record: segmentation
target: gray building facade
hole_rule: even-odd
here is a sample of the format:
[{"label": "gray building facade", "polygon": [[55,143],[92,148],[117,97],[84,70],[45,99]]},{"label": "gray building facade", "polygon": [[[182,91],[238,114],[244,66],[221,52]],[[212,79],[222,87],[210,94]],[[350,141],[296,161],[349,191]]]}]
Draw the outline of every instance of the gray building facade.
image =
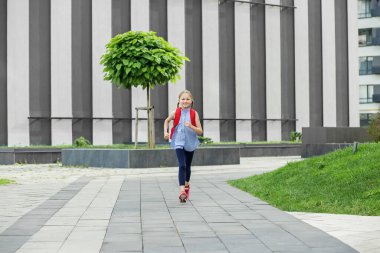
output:
[{"label": "gray building facade", "polygon": [[[291,131],[301,131],[302,127],[317,126],[359,126],[357,27],[357,2],[342,0],[257,0],[253,1],[213,0],[0,0],[0,145],[17,146],[70,144],[74,139],[83,136],[95,144],[129,143],[134,141],[135,107],[146,106],[146,91],[140,89],[120,90],[103,80],[102,68],[99,61],[111,36],[131,30],[152,30],[180,49],[191,61],[186,63],[181,73],[182,79],[175,84],[155,88],[152,92],[152,100],[155,107],[156,142],[163,142],[163,121],[176,106],[178,93],[185,88],[193,93],[195,102],[194,107],[201,115],[205,136],[217,141],[271,141],[288,140]],[[141,120],[138,141],[146,141],[146,131],[145,120]]]}]

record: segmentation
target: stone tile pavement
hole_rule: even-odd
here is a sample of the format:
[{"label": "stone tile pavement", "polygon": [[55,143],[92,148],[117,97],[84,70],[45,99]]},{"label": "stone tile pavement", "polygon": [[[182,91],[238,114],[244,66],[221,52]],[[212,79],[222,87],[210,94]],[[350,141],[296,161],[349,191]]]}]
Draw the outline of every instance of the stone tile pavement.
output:
[{"label": "stone tile pavement", "polygon": [[[17,184],[0,186],[0,200],[2,204],[0,211],[0,252],[71,252],[176,252],[334,252],[379,252],[379,226],[373,226],[374,220],[355,220],[363,217],[352,216],[353,227],[341,220],[342,224],[337,223],[343,216],[333,216],[329,219],[319,214],[286,213],[275,208],[262,201],[228,185],[225,180],[271,171],[299,157],[274,157],[269,158],[244,158],[241,165],[193,167],[190,202],[181,205],[178,200],[177,168],[129,169],[68,168],[57,165],[32,165],[0,166],[0,178],[16,179]],[[361,224],[358,237],[345,237],[357,224]]]}]

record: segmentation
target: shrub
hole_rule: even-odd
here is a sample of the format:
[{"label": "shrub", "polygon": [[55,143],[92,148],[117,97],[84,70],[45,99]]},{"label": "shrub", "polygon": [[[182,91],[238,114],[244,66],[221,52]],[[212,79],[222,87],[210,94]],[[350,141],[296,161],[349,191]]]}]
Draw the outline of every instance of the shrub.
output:
[{"label": "shrub", "polygon": [[213,143],[212,139],[207,137],[199,136],[198,137],[198,141],[199,139],[200,143],[204,144],[208,144]]},{"label": "shrub", "polygon": [[293,141],[300,141],[302,138],[302,133],[300,132],[292,131],[290,134],[290,140]]},{"label": "shrub", "polygon": [[368,129],[368,134],[372,137],[375,142],[380,142],[380,114],[379,112],[376,116],[371,119]]},{"label": "shrub", "polygon": [[74,146],[77,147],[86,147],[91,145],[90,141],[85,138],[82,136],[74,140]]}]

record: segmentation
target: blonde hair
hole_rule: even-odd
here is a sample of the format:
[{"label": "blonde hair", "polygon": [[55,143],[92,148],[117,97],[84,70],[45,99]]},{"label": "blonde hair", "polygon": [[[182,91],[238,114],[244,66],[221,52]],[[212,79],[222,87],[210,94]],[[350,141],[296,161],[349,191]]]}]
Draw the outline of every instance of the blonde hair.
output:
[{"label": "blonde hair", "polygon": [[[192,101],[191,106],[192,107],[193,107],[194,101],[193,97],[190,91],[188,90],[184,90],[180,92],[178,96],[178,99],[180,99],[180,97],[184,94],[189,94],[189,97],[190,95]],[[178,108],[180,103],[178,101],[177,106]]]},{"label": "blonde hair", "polygon": [[181,96],[186,93],[190,95],[190,96],[193,101],[193,97],[190,91],[188,90],[184,90],[180,92],[178,96],[178,98],[179,100]]}]

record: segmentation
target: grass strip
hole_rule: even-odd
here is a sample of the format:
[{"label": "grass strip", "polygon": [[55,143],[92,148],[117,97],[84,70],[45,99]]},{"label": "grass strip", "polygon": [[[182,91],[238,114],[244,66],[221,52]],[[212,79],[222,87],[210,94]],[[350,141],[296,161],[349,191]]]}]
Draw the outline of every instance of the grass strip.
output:
[{"label": "grass strip", "polygon": [[0,185],[3,185],[15,183],[15,181],[13,180],[6,179],[0,178]]},{"label": "grass strip", "polygon": [[363,215],[380,216],[380,144],[371,143],[373,144],[360,144],[357,152],[353,155],[352,148],[348,148],[340,150],[321,156],[290,163],[283,167],[275,171],[242,179],[229,181],[231,185],[250,193],[274,206],[286,211],[295,211],[325,213]]}]

